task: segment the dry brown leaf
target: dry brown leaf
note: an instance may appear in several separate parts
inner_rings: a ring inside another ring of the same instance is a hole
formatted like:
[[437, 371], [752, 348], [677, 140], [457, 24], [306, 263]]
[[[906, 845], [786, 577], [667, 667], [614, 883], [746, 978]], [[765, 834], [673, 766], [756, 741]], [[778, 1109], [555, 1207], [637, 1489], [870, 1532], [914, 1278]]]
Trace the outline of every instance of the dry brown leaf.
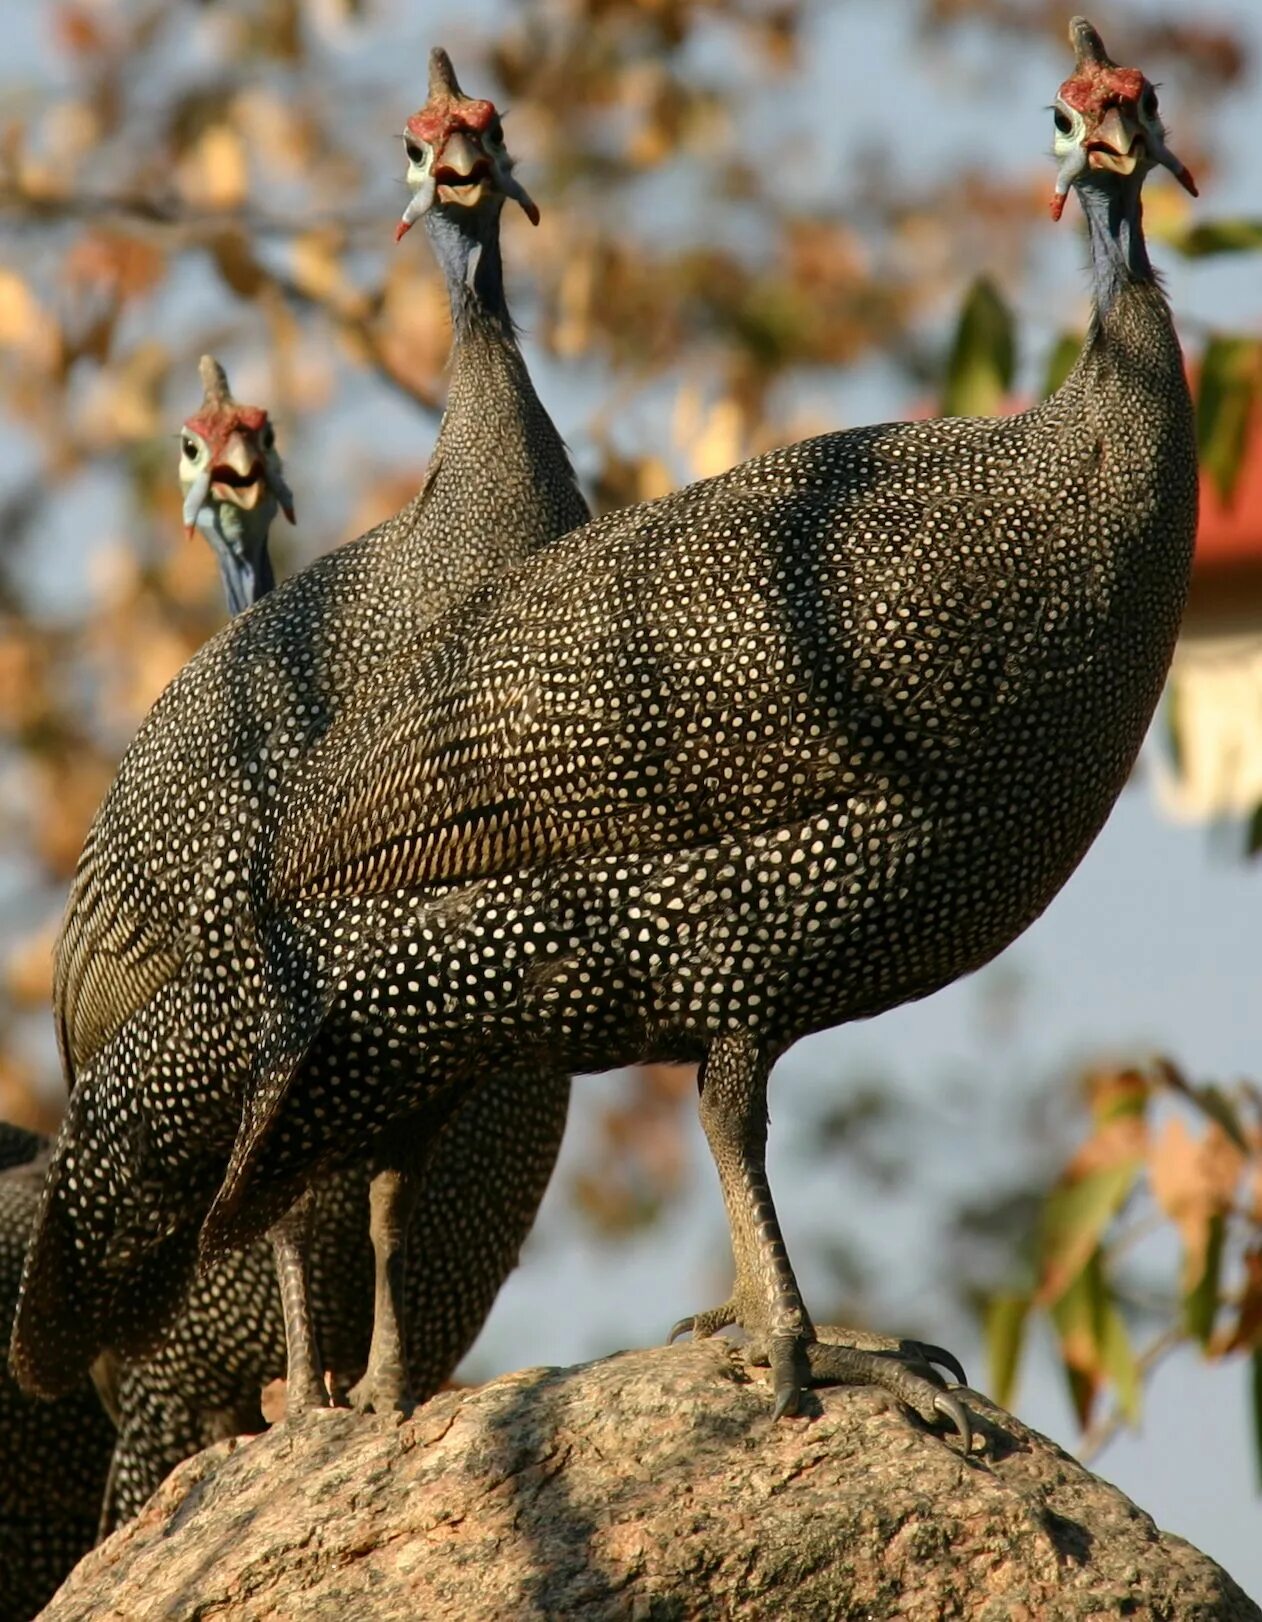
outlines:
[[341, 256], [344, 246], [342, 232], [326, 230], [314, 230], [302, 234], [293, 242], [291, 262], [294, 282], [315, 301], [326, 306], [345, 319], [362, 320], [370, 308], [368, 297], [351, 282], [346, 273]]
[[134, 235], [113, 228], [92, 228], [79, 237], [66, 257], [64, 272], [67, 281], [73, 291], [104, 293], [111, 297], [126, 300], [142, 296], [152, 291], [164, 278], [167, 258], [161, 248]]
[[41, 304], [32, 290], [17, 272], [0, 267], [0, 347], [13, 349], [42, 369], [51, 368], [59, 351], [59, 333], [56, 321]]
[[32, 1067], [11, 1051], [0, 1051], [0, 1119], [27, 1130], [51, 1135], [56, 1130], [61, 1114], [60, 1104], [46, 1096]]
[[177, 185], [181, 194], [190, 205], [199, 210], [228, 210], [240, 207], [248, 194], [249, 182], [248, 162], [245, 144], [239, 132], [227, 123], [215, 123], [206, 127], [182, 156], [176, 168]]
[[30, 729], [46, 711], [48, 706], [47, 681], [48, 673], [47, 660], [37, 637], [27, 633], [15, 622], [0, 626], [0, 726], [13, 733]]
[[95, 756], [88, 750], [78, 750], [58, 760], [46, 760], [36, 763], [33, 768], [39, 791], [40, 814], [35, 825], [32, 843], [36, 854], [55, 877], [65, 879], [74, 871], [90, 821], [113, 777], [112, 764]]
[[6, 990], [17, 1007], [33, 1008], [49, 1006], [51, 1000], [53, 951], [57, 933], [57, 925], [50, 920], [35, 932], [21, 939], [9, 953], [5, 967]]
[[1065, 1168], [1062, 1179], [1067, 1182], [1078, 1181], [1092, 1173], [1144, 1154], [1148, 1141], [1147, 1127], [1141, 1117], [1121, 1116], [1105, 1122], [1079, 1147]]
[[1185, 1251], [1184, 1290], [1194, 1287], [1204, 1270], [1211, 1218], [1230, 1212], [1245, 1164], [1245, 1156], [1216, 1122], [1209, 1122], [1201, 1139], [1193, 1136], [1182, 1116], [1171, 1115], [1152, 1143], [1148, 1155], [1148, 1170], [1153, 1196], [1162, 1212], [1175, 1224], [1181, 1236]]
[[266, 274], [254, 255], [244, 234], [237, 230], [224, 230], [216, 233], [207, 245], [221, 278], [232, 291], [242, 298], [253, 299], [266, 284]]

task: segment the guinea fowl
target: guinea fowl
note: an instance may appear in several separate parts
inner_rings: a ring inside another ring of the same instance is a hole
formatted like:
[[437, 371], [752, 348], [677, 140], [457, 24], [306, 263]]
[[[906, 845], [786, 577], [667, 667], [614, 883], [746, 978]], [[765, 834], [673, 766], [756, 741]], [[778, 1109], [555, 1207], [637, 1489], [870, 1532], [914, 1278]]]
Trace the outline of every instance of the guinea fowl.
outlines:
[[[178, 1307], [194, 1266], [198, 1225], [217, 1187], [239, 1123], [241, 1088], [219, 1085], [225, 1061], [245, 1072], [283, 1042], [296, 1052], [302, 1009], [283, 997], [273, 1004], [263, 1048], [254, 1049], [259, 1031], [204, 996], [206, 981], [249, 998], [259, 946], [216, 923], [217, 900], [235, 895], [237, 866], [269, 838], [290, 778], [368, 671], [489, 576], [587, 518], [563, 443], [533, 390], [505, 303], [498, 229], [504, 198], [515, 198], [533, 221], [538, 213], [514, 176], [493, 104], [463, 96], [444, 52], [431, 54], [429, 101], [404, 132], [413, 194], [398, 234], [422, 217], [450, 289], [455, 343], [447, 407], [421, 492], [397, 516], [283, 583], [206, 645], [168, 688], [140, 730], [90, 831], [72, 889], [57, 956], [55, 995], [59, 1043], [73, 1095], [49, 1174], [13, 1338], [13, 1365], [26, 1387], [56, 1395], [105, 1348], [132, 1358], [152, 1349]], [[568, 1076], [530, 1051], [468, 1091], [442, 1132], [443, 1172], [428, 1179], [408, 1225], [409, 1180], [381, 1178], [373, 1211], [380, 1277], [372, 1359], [357, 1394], [359, 1406], [398, 1406], [407, 1402], [400, 1353], [402, 1230], [425, 1235], [424, 1252], [405, 1269], [417, 1300], [407, 1316], [426, 1325], [424, 1344], [406, 1350], [413, 1383], [423, 1394], [441, 1384], [474, 1338], [527, 1233], [559, 1148], [568, 1100]]]
[[[1168, 149], [1151, 85], [1110, 61], [1090, 24], [1074, 20], [1077, 66], [1057, 97], [1058, 197], [1072, 184], [1088, 218], [1096, 312], [1076, 367], [1054, 397], [1017, 418], [892, 424], [800, 442], [667, 498], [595, 522], [491, 583], [371, 674], [294, 772], [267, 836], [236, 857], [206, 904], [206, 945], [250, 964], [231, 977], [190, 958], [187, 996], [205, 1010], [198, 1052], [154, 1060], [144, 1089], [116, 1090], [99, 1122], [112, 1148], [140, 1116], [140, 1097], [187, 1100], [190, 1124], [162, 1147], [205, 1141], [215, 1114], [188, 1078], [206, 1074], [246, 1107], [229, 1170], [202, 1235], [210, 1251], [261, 1230], [318, 1172], [370, 1156], [398, 1121], [420, 1136], [487, 1070], [531, 1056], [578, 1072], [657, 1057], [701, 1058], [701, 1113], [728, 1207], [737, 1277], [731, 1300], [690, 1320], [699, 1335], [739, 1322], [772, 1369], [777, 1413], [792, 1412], [808, 1382], [878, 1383], [929, 1420], [945, 1415], [967, 1439], [968, 1417], [932, 1364], [953, 1361], [930, 1346], [817, 1337], [780, 1236], [764, 1168], [768, 1068], [797, 1037], [921, 997], [991, 959], [1049, 904], [1099, 831], [1129, 772], [1161, 690], [1186, 593], [1197, 507], [1192, 415], [1175, 332], [1143, 247], [1139, 189], [1157, 162], [1192, 184]], [[90, 1191], [57, 1187], [28, 1262], [27, 1294], [65, 1318], [70, 1231], [53, 1220], [62, 1206], [95, 1211], [113, 1190], [76, 1152], [74, 1133], [58, 1149]], [[149, 1226], [188, 1221], [187, 1189], [169, 1182], [147, 1204]], [[143, 1278], [147, 1251], [118, 1245], [113, 1256]], [[23, 1364], [25, 1296], [15, 1339]]]
[[[262, 1428], [261, 1392], [278, 1374], [286, 1375], [287, 1410], [299, 1411], [324, 1397], [312, 1321], [320, 1321], [334, 1383], [363, 1368], [369, 1333], [366, 1176], [347, 1173], [329, 1180], [272, 1236], [276, 1259], [265, 1242], [231, 1254], [196, 1277], [162, 1345], [149, 1357], [128, 1361], [103, 1356], [93, 1368], [94, 1380], [117, 1425], [117, 1439], [101, 1504], [102, 1537], [136, 1514], [174, 1466], [219, 1439]], [[242, 612], [272, 588], [270, 530], [278, 509], [294, 522], [293, 504], [267, 411], [235, 400], [223, 369], [212, 356], [203, 356], [198, 367], [205, 394], [200, 409], [181, 427], [179, 472], [186, 532], [201, 531], [217, 557], [229, 613]], [[313, 1225], [315, 1242], [309, 1255], [305, 1242]], [[291, 1285], [296, 1278], [302, 1287], [297, 1302]]]
[[[173, 1465], [221, 1435], [233, 1434], [258, 1416], [260, 1380], [245, 1380], [248, 1401], [241, 1401], [238, 1356], [221, 1332], [233, 1318], [247, 1326], [255, 1360], [267, 1360], [266, 1318], [276, 1292], [266, 1245], [226, 1257], [205, 1280], [197, 1281], [176, 1337], [151, 1364], [100, 1372], [112, 1385], [109, 1415], [89, 1379], [51, 1405], [23, 1394], [7, 1368], [0, 1370], [0, 1618], [33, 1617], [98, 1537], [138, 1509]], [[200, 369], [205, 392], [201, 411], [185, 423], [181, 436], [181, 472], [187, 528], [201, 527], [218, 556], [230, 609], [243, 607], [272, 583], [267, 534], [279, 503], [293, 521], [293, 509], [265, 412], [233, 402], [222, 368], [205, 356]], [[29, 1235], [35, 1219], [51, 1143], [37, 1134], [0, 1121], [0, 1307], [6, 1327], [12, 1323]], [[358, 1226], [362, 1229], [363, 1179], [354, 1177]], [[218, 1340], [219, 1357], [207, 1358], [210, 1340]], [[190, 1341], [199, 1348], [189, 1365]], [[225, 1382], [234, 1402], [223, 1401]]]
[[686, 1321], [700, 1336], [739, 1322], [772, 1369], [776, 1413], [793, 1412], [807, 1383], [874, 1383], [967, 1434], [968, 1417], [933, 1365], [955, 1363], [932, 1346], [817, 1336], [781, 1237], [765, 1173], [768, 1068], [796, 1038], [924, 996], [988, 961], [1044, 911], [1091, 844], [1126, 780], [1163, 686], [1187, 588], [1197, 512], [1193, 418], [1175, 330], [1143, 245], [1139, 197], [1145, 173], [1158, 163], [1195, 188], [1167, 147], [1153, 88], [1139, 71], [1116, 67], [1088, 22], [1073, 21], [1076, 67], [1056, 98], [1057, 207], [1072, 186], [1087, 218], [1096, 311], [1076, 366], [1055, 396], [1016, 418], [888, 424], [804, 441], [661, 500], [596, 521], [492, 584], [371, 677], [295, 776], [272, 842], [242, 885], [249, 902], [215, 915], [257, 921], [264, 1008], [280, 994], [309, 1000], [301, 1067], [285, 1054], [251, 1077], [241, 1137], [203, 1238], [212, 1247], [244, 1238], [320, 1169], [369, 1155], [378, 1134], [442, 1111], [478, 1069], [529, 1049], [557, 1054], [575, 1073], [650, 1058], [701, 1058], [701, 1114], [727, 1202], [737, 1274], [731, 1299]]
[[[216, 1440], [261, 1427], [260, 1392], [276, 1376], [286, 1373], [288, 1413], [310, 1406], [301, 1359], [285, 1359], [293, 1340], [293, 1301], [283, 1311], [268, 1246], [262, 1241], [224, 1257], [197, 1275], [160, 1348], [147, 1358], [124, 1362], [106, 1358], [96, 1375], [119, 1428], [101, 1530], [105, 1535], [137, 1512], [175, 1465]], [[489, 1178], [488, 1144], [463, 1142], [459, 1115], [445, 1139], [444, 1173], [426, 1188], [410, 1219], [416, 1242], [407, 1247], [407, 1341], [412, 1389], [426, 1397], [449, 1376], [483, 1319], [502, 1277], [502, 1250], [479, 1242], [479, 1222], [497, 1234], [513, 1231], [515, 1212], [503, 1202], [515, 1179]], [[272, 577], [268, 548], [270, 526], [282, 499], [292, 522], [292, 503], [266, 412], [235, 401], [221, 365], [204, 356], [199, 368], [206, 393], [201, 409], [182, 429], [180, 472], [187, 526], [201, 530], [221, 559], [226, 599], [249, 607]], [[372, 1261], [368, 1241], [369, 1185], [366, 1167], [325, 1179], [310, 1210], [310, 1255], [280, 1251], [279, 1268], [310, 1270], [310, 1319], [298, 1331], [306, 1348], [322, 1347], [335, 1393], [343, 1393], [365, 1369], [373, 1320]], [[203, 451], [208, 443], [227, 449], [236, 467], [253, 473], [261, 489], [249, 489], [250, 481], [216, 479], [219, 463]], [[477, 1206], [462, 1229], [452, 1230], [443, 1213], [457, 1207], [461, 1186]], [[465, 1250], [493, 1264], [469, 1282], [460, 1281]], [[531, 1170], [532, 1187], [546, 1177], [550, 1159]], [[230, 535], [228, 575], [219, 541]], [[34, 1214], [35, 1183], [23, 1237]]]
[[241, 405], [233, 399], [223, 370], [211, 356], [203, 356], [198, 367], [205, 394], [200, 410], [182, 425], [179, 476], [184, 500], [183, 515], [187, 534], [196, 528], [206, 537], [218, 562], [229, 614], [237, 614], [270, 591], [275, 582], [269, 547], [270, 528], [279, 507], [292, 525], [295, 520], [293, 497], [285, 481], [267, 412], [261, 408]]

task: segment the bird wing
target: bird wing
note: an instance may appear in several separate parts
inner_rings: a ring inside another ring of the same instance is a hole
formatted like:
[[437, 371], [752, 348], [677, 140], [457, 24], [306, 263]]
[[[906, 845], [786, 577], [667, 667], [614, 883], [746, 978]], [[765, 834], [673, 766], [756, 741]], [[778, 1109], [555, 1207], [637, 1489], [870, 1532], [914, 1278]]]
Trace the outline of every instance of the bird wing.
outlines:
[[[991, 561], [1000, 551], [976, 544], [979, 531], [1000, 521], [989, 504], [976, 501], [951, 516], [974, 541], [960, 561], [924, 569], [918, 536], [943, 517], [939, 498], [884, 486], [876, 475], [882, 442], [874, 439], [864, 465], [837, 476], [804, 457], [796, 478], [759, 477], [759, 464], [588, 526], [489, 587], [375, 672], [313, 753], [276, 834], [271, 885], [274, 902], [418, 889], [485, 878], [581, 855], [685, 848], [737, 829], [748, 834], [801, 821], [902, 767], [914, 771], [918, 743], [931, 732], [939, 755], [959, 729], [962, 690], [970, 684], [992, 700], [1005, 675], [985, 660], [979, 599], [1018, 614], [1012, 572]], [[1006, 495], [1002, 522], [1009, 527], [1035, 521]]]
[[53, 994], [55, 1028], [63, 1073], [70, 1091], [80, 1070], [127, 1021], [131, 1019], [178, 970], [184, 956], [169, 931], [162, 929], [152, 913], [109, 902], [110, 895], [128, 897], [127, 883], [106, 884], [104, 862], [93, 849], [93, 827], [76, 871], [54, 957]]
[[[920, 772], [939, 772], [953, 749], [967, 750], [978, 719], [1019, 698], [1024, 675], [994, 651], [993, 626], [1006, 624], [1009, 643], [1037, 633], [1042, 605], [1000, 538], [1056, 528], [1059, 509], [1005, 490], [961, 495], [951, 484], [950, 447], [976, 469], [975, 424], [934, 424], [936, 488], [915, 465], [915, 425], [845, 437], [863, 450], [839, 473], [828, 450], [805, 445], [667, 499], [596, 521], [487, 587], [371, 675], [310, 756], [275, 832], [266, 904], [271, 919], [318, 938], [337, 916], [339, 899], [440, 890], [583, 856], [693, 849], [729, 832], [746, 837], [882, 794], [893, 780], [914, 800]], [[250, 1102], [203, 1242], [250, 1231], [251, 1211], [267, 1190], [255, 1187], [299, 1066]], [[961, 539], [956, 549], [926, 546], [927, 534], [945, 529]]]

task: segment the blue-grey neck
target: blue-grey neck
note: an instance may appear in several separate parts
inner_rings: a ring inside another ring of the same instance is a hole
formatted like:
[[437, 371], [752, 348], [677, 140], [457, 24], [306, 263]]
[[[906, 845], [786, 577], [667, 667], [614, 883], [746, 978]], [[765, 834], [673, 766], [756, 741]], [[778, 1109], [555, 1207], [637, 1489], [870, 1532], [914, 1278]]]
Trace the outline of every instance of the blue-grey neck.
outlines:
[[220, 572], [229, 614], [234, 616], [250, 606], [273, 588], [275, 581], [268, 545], [270, 525], [275, 513], [275, 503], [269, 499], [248, 515], [230, 503], [215, 502], [204, 505], [198, 514], [197, 526], [214, 551]]
[[1097, 311], [1102, 316], [1106, 315], [1121, 292], [1131, 285], [1153, 283], [1155, 279], [1143, 239], [1140, 177], [1093, 174], [1077, 184], [1076, 189], [1087, 220], [1094, 294]]
[[511, 336], [512, 324], [505, 299], [500, 241], [500, 218], [502, 205], [498, 200], [470, 207], [434, 205], [424, 217], [429, 238], [449, 290], [454, 333], [458, 337], [472, 324], [492, 323]]

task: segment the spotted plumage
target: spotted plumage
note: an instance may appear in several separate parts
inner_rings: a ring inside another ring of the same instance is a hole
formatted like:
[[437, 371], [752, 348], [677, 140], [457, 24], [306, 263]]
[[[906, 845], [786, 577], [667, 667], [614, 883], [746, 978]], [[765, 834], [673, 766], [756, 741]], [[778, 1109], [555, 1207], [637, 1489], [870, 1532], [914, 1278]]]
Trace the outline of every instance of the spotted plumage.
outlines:
[[[497, 132], [481, 115], [461, 131], [462, 96], [444, 54], [431, 59], [431, 104], [442, 102], [446, 143], [437, 151], [408, 134], [409, 182], [428, 201], [422, 217], [451, 289], [455, 342], [448, 406], [421, 493], [398, 516], [284, 583], [210, 642], [168, 689], [141, 730], [89, 835], [71, 895], [57, 960], [56, 1010], [63, 1057], [74, 1087], [53, 1170], [27, 1284], [24, 1326], [14, 1336], [15, 1365], [29, 1385], [55, 1392], [105, 1348], [133, 1360], [150, 1352], [176, 1311], [195, 1259], [196, 1225], [215, 1188], [239, 1121], [239, 1102], [218, 1081], [226, 1054], [248, 1063], [252, 1035], [223, 1028], [195, 987], [202, 969], [243, 991], [257, 979], [258, 959], [235, 949], [213, 920], [215, 897], [233, 896], [291, 774], [332, 723], [355, 685], [395, 648], [492, 574], [587, 517], [563, 444], [532, 389], [503, 299], [498, 222], [504, 196], [514, 196], [533, 214]], [[530, 1054], [485, 1077], [444, 1127], [440, 1173], [426, 1183], [410, 1225], [423, 1239], [406, 1256], [413, 1334], [408, 1361], [413, 1392], [425, 1396], [446, 1378], [476, 1334], [524, 1239], [556, 1156], [568, 1101], [568, 1075]], [[202, 1112], [202, 1163], [179, 1172], [192, 1225], [156, 1212], [149, 1199], [178, 1162], [168, 1148]], [[162, 1023], [171, 1005], [212, 1025], [176, 1031]], [[367, 1210], [363, 1173], [356, 1196], [361, 1236]], [[371, 1265], [359, 1297], [371, 1315]], [[157, 1087], [135, 1113], [147, 1077]]]
[[[925, 1349], [820, 1348], [779, 1235], [764, 1169], [766, 1070], [796, 1037], [925, 995], [992, 958], [1045, 908], [1090, 845], [1128, 774], [1162, 687], [1186, 591], [1197, 507], [1192, 417], [1177, 339], [1142, 245], [1138, 190], [1152, 161], [1173, 167], [1148, 81], [1115, 71], [1089, 24], [1075, 23], [1080, 68], [1064, 89], [1063, 159], [1088, 217], [1098, 312], [1074, 373], [1052, 400], [1014, 419], [885, 425], [796, 444], [664, 500], [593, 523], [489, 587], [371, 678], [297, 775], [268, 848], [259, 853], [248, 914], [266, 927], [267, 983], [304, 988], [322, 1022], [299, 1073], [281, 1062], [251, 1080], [246, 1123], [210, 1226], [215, 1238], [245, 1233], [322, 1165], [351, 1162], [397, 1122], [442, 1108], [471, 1070], [534, 1043], [582, 1071], [645, 1057], [703, 1058], [702, 1113], [728, 1201], [738, 1273], [733, 1300], [693, 1320], [702, 1333], [739, 1318], [774, 1363], [778, 1410], [793, 1408], [801, 1383], [830, 1374], [882, 1381], [926, 1413], [962, 1414], [937, 1388]], [[1082, 113], [1081, 76], [1106, 90]]]
[[[16, 1622], [35, 1616], [94, 1542], [115, 1432], [86, 1375], [77, 1388], [52, 1405], [24, 1395], [6, 1366], [0, 1370], [0, 1620]], [[48, 1140], [7, 1123], [0, 1123], [0, 1323], [12, 1323], [28, 1237], [34, 1222], [50, 1146]]]
[[[1063, 93], [1073, 185], [1088, 218], [1097, 310], [1077, 366], [1052, 399], [1011, 420], [897, 423], [809, 440], [576, 532], [482, 589], [374, 671], [273, 797], [261, 768], [251, 780], [274, 814], [224, 883], [208, 850], [197, 951], [156, 993], [130, 1043], [133, 1085], [114, 1091], [106, 1127], [118, 1138], [145, 1121], [182, 1179], [209, 1186], [217, 1110], [190, 1083], [210, 1065], [225, 1099], [245, 1101], [243, 1124], [205, 1235], [212, 1248], [256, 1232], [320, 1170], [370, 1157], [385, 1134], [433, 1130], [481, 1074], [528, 1052], [586, 1071], [653, 1056], [702, 1058], [702, 1116], [728, 1204], [737, 1274], [732, 1300], [692, 1320], [699, 1333], [739, 1320], [773, 1366], [777, 1412], [793, 1409], [802, 1383], [830, 1378], [883, 1384], [927, 1417], [945, 1413], [967, 1436], [967, 1416], [935, 1375], [936, 1348], [821, 1343], [801, 1298], [778, 1229], [764, 1169], [767, 1069], [796, 1037], [925, 995], [993, 957], [1043, 910], [1081, 859], [1124, 783], [1162, 688], [1186, 591], [1197, 508], [1192, 417], [1177, 340], [1143, 248], [1138, 196], [1145, 169], [1169, 158], [1155, 104], [1116, 88], [1107, 103], [1126, 148]], [[188, 1220], [183, 1185], [125, 1192], [150, 1223]], [[1112, 70], [1093, 29], [1075, 20], [1078, 73]], [[174, 1052], [166, 1034], [196, 1025], [198, 1051]], [[227, 816], [206, 827], [236, 849], [240, 836]]]

